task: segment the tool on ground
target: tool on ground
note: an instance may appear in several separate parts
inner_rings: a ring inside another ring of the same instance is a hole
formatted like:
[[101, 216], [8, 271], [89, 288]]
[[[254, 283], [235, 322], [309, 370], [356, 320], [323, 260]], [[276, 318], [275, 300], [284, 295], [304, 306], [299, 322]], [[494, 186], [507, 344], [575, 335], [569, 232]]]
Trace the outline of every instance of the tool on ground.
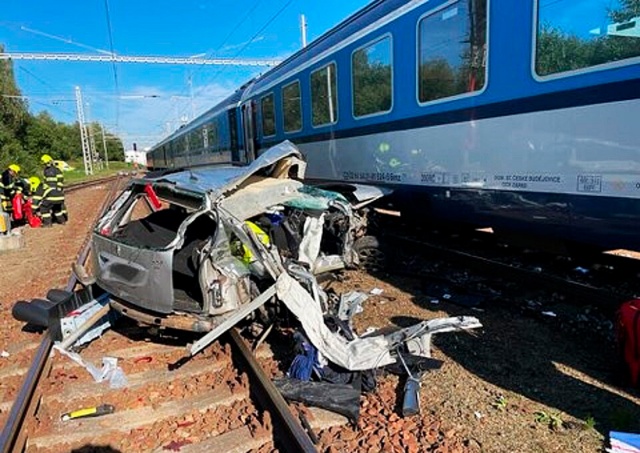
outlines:
[[115, 412], [115, 406], [107, 404], [103, 404], [98, 406], [87, 408], [82, 409], [66, 413], [61, 416], [61, 421], [67, 421], [81, 418], [94, 417], [110, 414]]

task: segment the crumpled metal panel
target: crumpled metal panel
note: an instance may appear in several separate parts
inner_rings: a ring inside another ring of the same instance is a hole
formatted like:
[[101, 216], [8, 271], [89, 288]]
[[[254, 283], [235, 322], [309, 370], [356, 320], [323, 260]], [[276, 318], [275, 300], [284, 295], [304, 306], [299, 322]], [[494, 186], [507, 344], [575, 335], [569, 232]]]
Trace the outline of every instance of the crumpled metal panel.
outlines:
[[173, 280], [172, 273], [173, 249], [163, 250], [156, 250], [144, 249], [119, 243], [114, 240], [94, 234], [93, 250], [94, 268], [99, 286], [115, 296], [141, 307], [161, 313], [171, 313], [173, 309]]
[[[209, 193], [210, 197], [215, 200], [235, 189], [248, 178], [288, 157], [293, 157], [302, 160], [302, 155], [292, 143], [287, 140], [267, 150], [249, 165], [244, 167], [224, 166], [201, 168], [173, 173], [154, 179], [147, 179], [139, 182], [143, 184], [150, 183], [166, 183], [173, 184], [177, 189], [197, 193]], [[298, 177], [302, 178], [305, 174], [299, 174]]]

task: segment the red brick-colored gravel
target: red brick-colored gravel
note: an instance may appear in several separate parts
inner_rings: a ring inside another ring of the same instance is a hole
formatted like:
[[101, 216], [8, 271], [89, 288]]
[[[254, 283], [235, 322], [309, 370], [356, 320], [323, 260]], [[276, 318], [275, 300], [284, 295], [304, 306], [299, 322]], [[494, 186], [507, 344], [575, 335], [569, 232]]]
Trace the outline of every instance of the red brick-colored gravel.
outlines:
[[[20, 227], [26, 243], [22, 249], [0, 253], [1, 266], [0, 281], [0, 350], [8, 353], [9, 357], [0, 357], [0, 369], [6, 369], [12, 366], [29, 367], [34, 350], [31, 346], [40, 341], [40, 335], [23, 331], [24, 324], [12, 318], [11, 310], [17, 300], [44, 297], [48, 289], [55, 287], [64, 288], [70, 276], [70, 265], [75, 261], [100, 208], [109, 192], [107, 184], [67, 193], [66, 203], [69, 214], [69, 222], [65, 225], [55, 225], [51, 228], [38, 228]], [[6, 400], [5, 379], [0, 379], [0, 401]]]

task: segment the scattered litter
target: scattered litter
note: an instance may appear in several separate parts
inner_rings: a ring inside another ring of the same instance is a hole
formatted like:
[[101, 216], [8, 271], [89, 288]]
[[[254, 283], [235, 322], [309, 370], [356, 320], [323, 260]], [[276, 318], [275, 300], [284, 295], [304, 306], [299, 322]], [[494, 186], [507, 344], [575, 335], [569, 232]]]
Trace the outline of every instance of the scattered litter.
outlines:
[[544, 270], [540, 267], [534, 267], [532, 270], [535, 272], [541, 273]]
[[96, 417], [113, 413], [116, 411], [114, 405], [104, 404], [99, 406], [87, 408], [82, 409], [66, 413], [61, 416], [61, 421], [67, 421], [81, 418]]
[[383, 289], [377, 288], [373, 288], [370, 292], [371, 295], [377, 295], [375, 296], [381, 295], [384, 291]]
[[556, 313], [552, 311], [545, 311], [541, 312], [541, 314], [546, 316], [553, 317], [557, 317]]
[[375, 332], [377, 329], [374, 327], [369, 327], [363, 332], [362, 336], [366, 336], [371, 334]]
[[446, 300], [452, 299], [450, 298], [453, 296], [450, 296], [452, 295], [447, 293], [443, 295], [442, 298]]
[[430, 303], [434, 305], [437, 305], [441, 302], [437, 299], [432, 299], [431, 298]]
[[476, 419], [480, 419], [484, 417], [485, 416], [481, 413], [477, 411], [474, 411], [474, 417], [475, 415]]
[[0, 357], [5, 358], [7, 358], [11, 355], [6, 351], [4, 350], [0, 352]]
[[88, 371], [97, 383], [100, 383], [104, 381], [109, 381], [110, 385], [110, 388], [114, 389], [126, 387], [128, 384], [126, 377], [122, 369], [117, 364], [117, 358], [111, 357], [102, 357], [103, 367], [99, 369], [91, 363], [84, 361], [80, 355], [66, 350], [55, 344], [53, 348], [83, 367]]
[[574, 271], [575, 271], [582, 274], [586, 274], [589, 273], [589, 270], [585, 268], [579, 266], [574, 269]]
[[640, 435], [636, 434], [620, 432], [610, 431], [610, 438], [611, 448], [605, 450], [610, 453], [640, 453]]
[[354, 315], [362, 312], [363, 310], [362, 303], [368, 298], [367, 294], [361, 292], [353, 291], [341, 295], [338, 313], [338, 318], [343, 321], [347, 321], [350, 326]]

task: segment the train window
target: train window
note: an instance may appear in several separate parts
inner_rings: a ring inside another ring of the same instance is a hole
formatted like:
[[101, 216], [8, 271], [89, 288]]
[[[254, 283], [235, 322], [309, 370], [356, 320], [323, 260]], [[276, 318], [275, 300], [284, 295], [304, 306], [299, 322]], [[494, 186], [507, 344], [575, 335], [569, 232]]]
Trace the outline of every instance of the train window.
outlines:
[[218, 124], [214, 121], [207, 126], [207, 135], [206, 139], [208, 143], [205, 147], [213, 151], [218, 150]]
[[284, 128], [285, 132], [295, 132], [302, 129], [301, 102], [300, 84], [298, 80], [283, 87], [282, 92], [282, 102], [284, 122]]
[[274, 94], [272, 93], [261, 98], [261, 108], [262, 130], [263, 136], [270, 136], [275, 135], [276, 131], [275, 122], [275, 111]]
[[626, 0], [565, 0], [560, 2], [556, 0], [538, 0], [537, 5], [537, 28], [535, 62], [535, 71], [539, 76], [543, 76], [591, 67], [632, 58], [640, 56], [640, 6], [638, 1]]
[[203, 136], [201, 130], [194, 130], [189, 133], [189, 149], [193, 151], [196, 154], [201, 153], [203, 146]]
[[390, 111], [392, 103], [392, 53], [391, 38], [388, 36], [355, 51], [352, 56], [353, 115], [357, 117]]
[[322, 68], [313, 72], [310, 77], [311, 85], [312, 126], [318, 126], [335, 123], [337, 120], [338, 102], [336, 80], [336, 66], [334, 62]]
[[418, 98], [421, 103], [482, 90], [485, 84], [487, 28], [487, 17], [486, 0], [460, 0], [421, 19], [418, 26], [418, 50], [419, 54], [418, 77]]

